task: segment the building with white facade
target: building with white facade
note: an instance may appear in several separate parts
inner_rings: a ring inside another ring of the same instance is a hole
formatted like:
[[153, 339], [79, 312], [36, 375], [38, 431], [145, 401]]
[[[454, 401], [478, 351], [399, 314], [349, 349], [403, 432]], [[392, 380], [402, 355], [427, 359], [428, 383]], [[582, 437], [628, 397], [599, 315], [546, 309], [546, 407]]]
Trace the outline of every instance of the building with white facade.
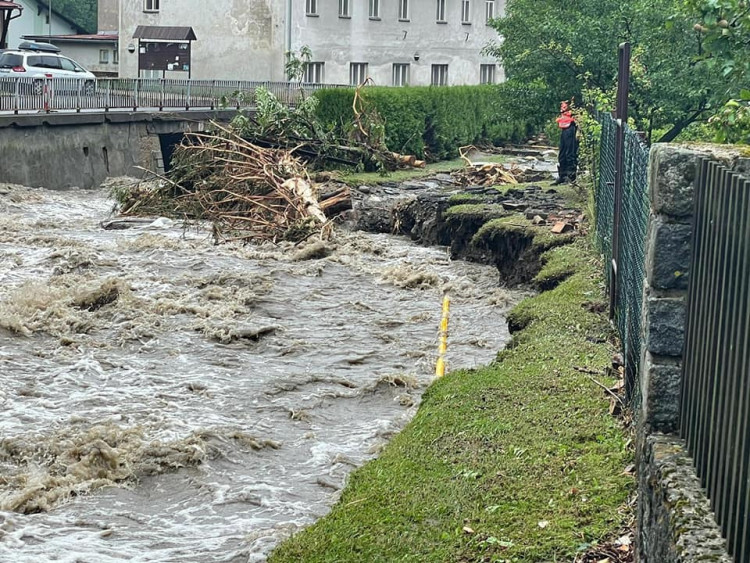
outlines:
[[[312, 60], [307, 68], [306, 79], [311, 82], [354, 84], [370, 77], [379, 85], [478, 84], [482, 82], [500, 82], [504, 77], [495, 59], [480, 54], [488, 43], [498, 40], [498, 33], [486, 24], [488, 19], [502, 14], [505, 0], [212, 0], [119, 0], [118, 22], [119, 36], [119, 70], [122, 77], [151, 76], [206, 79], [260, 80], [282, 81], [286, 79], [284, 69], [287, 51], [299, 52], [304, 45], [312, 50]], [[116, 0], [100, 0], [100, 14], [113, 14]], [[169, 69], [153, 70], [166, 59]]]
[[16, 48], [24, 40], [22, 36], [63, 35], [82, 33], [83, 31], [76, 23], [60, 14], [53, 9], [50, 14], [49, 4], [40, 0], [13, 0], [22, 10], [20, 17], [14, 19], [10, 22], [7, 40], [7, 48], [12, 49]]

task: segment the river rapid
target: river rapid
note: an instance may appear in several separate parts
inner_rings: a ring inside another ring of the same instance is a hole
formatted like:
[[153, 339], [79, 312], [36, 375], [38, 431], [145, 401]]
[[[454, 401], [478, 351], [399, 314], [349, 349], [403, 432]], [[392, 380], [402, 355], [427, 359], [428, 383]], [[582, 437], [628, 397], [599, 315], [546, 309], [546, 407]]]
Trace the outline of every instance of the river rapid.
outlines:
[[452, 298], [447, 368], [471, 367], [490, 362], [508, 338], [504, 315], [519, 294], [499, 288], [494, 267], [450, 260], [446, 248], [422, 248], [401, 237], [338, 231], [332, 241], [294, 245], [213, 245], [209, 230], [187, 229], [167, 219], [140, 222], [125, 230], [104, 230], [99, 224], [109, 217], [114, 203], [101, 191], [52, 191], [1, 186], [0, 199], [0, 563], [78, 562], [261, 562], [280, 540], [328, 512], [349, 472], [372, 457], [413, 416], [423, 390], [433, 378], [442, 295], [446, 290]]

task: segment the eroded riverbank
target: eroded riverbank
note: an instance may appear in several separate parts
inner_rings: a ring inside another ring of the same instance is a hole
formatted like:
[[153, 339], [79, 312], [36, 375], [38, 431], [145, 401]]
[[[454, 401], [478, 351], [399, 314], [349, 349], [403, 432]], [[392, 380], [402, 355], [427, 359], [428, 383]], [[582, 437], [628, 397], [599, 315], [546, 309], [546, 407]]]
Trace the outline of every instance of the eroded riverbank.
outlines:
[[307, 254], [289, 246], [212, 246], [210, 232], [188, 231], [165, 219], [123, 230], [102, 230], [113, 203], [102, 193], [86, 191], [55, 192], [15, 188], [2, 190], [0, 229], [0, 330], [2, 375], [0, 429], [0, 559], [11, 561], [261, 561], [281, 537], [327, 512], [347, 474], [370, 457], [409, 420], [433, 372], [441, 295], [448, 289], [453, 297], [449, 367], [476, 367], [490, 361], [507, 340], [504, 314], [519, 295], [498, 288], [496, 268], [451, 260], [445, 248], [424, 248], [390, 235], [341, 233], [334, 242]]

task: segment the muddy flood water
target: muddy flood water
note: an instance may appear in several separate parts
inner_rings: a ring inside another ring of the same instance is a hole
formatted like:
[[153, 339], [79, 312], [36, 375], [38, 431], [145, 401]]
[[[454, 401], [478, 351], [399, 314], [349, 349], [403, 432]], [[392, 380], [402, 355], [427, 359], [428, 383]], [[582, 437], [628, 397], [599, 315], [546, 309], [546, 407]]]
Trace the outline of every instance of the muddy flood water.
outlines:
[[394, 236], [338, 232], [327, 256], [312, 259], [291, 246], [213, 246], [209, 232], [187, 230], [164, 218], [122, 230], [103, 230], [99, 223], [109, 217], [114, 202], [101, 192], [75, 190], [62, 192], [2, 187], [0, 199], [0, 562], [261, 562], [282, 538], [327, 513], [351, 470], [371, 458], [413, 416], [423, 390], [433, 378], [443, 291], [452, 295], [447, 368], [472, 367], [491, 361], [507, 339], [504, 314], [519, 295], [497, 287], [497, 271], [491, 267], [450, 260], [445, 248], [424, 248]]

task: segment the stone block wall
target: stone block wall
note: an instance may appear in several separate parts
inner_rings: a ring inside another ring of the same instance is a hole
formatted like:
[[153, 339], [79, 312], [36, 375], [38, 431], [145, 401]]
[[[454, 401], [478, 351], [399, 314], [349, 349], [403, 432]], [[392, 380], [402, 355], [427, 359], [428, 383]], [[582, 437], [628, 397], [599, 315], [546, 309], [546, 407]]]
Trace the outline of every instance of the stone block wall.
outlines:
[[[641, 401], [637, 415], [636, 439], [639, 497], [637, 544], [638, 562], [643, 563], [661, 563], [703, 561], [732, 561], [725, 555], [717, 556], [723, 543], [693, 470], [678, 438], [682, 361], [685, 336], [687, 291], [691, 267], [691, 240], [693, 216], [693, 191], [699, 157], [706, 156], [740, 172], [750, 172], [750, 159], [739, 151], [711, 145], [689, 145], [655, 144], [651, 149], [649, 167], [650, 217], [647, 231], [644, 291], [642, 313], [642, 340], [640, 381]], [[676, 510], [678, 498], [701, 511], [701, 518]], [[701, 538], [712, 538], [708, 550], [685, 549]], [[693, 519], [685, 526], [687, 516]]]
[[647, 438], [643, 450], [643, 466], [649, 476], [648, 487], [641, 493], [648, 496], [640, 502], [644, 509], [639, 516], [642, 528], [649, 532], [638, 545], [640, 561], [659, 563], [684, 563], [691, 562], [732, 563], [732, 558], [726, 553], [724, 540], [718, 527], [715, 523], [708, 499], [704, 495], [693, 468], [691, 459], [686, 453], [680, 440], [672, 436], [657, 434]]

